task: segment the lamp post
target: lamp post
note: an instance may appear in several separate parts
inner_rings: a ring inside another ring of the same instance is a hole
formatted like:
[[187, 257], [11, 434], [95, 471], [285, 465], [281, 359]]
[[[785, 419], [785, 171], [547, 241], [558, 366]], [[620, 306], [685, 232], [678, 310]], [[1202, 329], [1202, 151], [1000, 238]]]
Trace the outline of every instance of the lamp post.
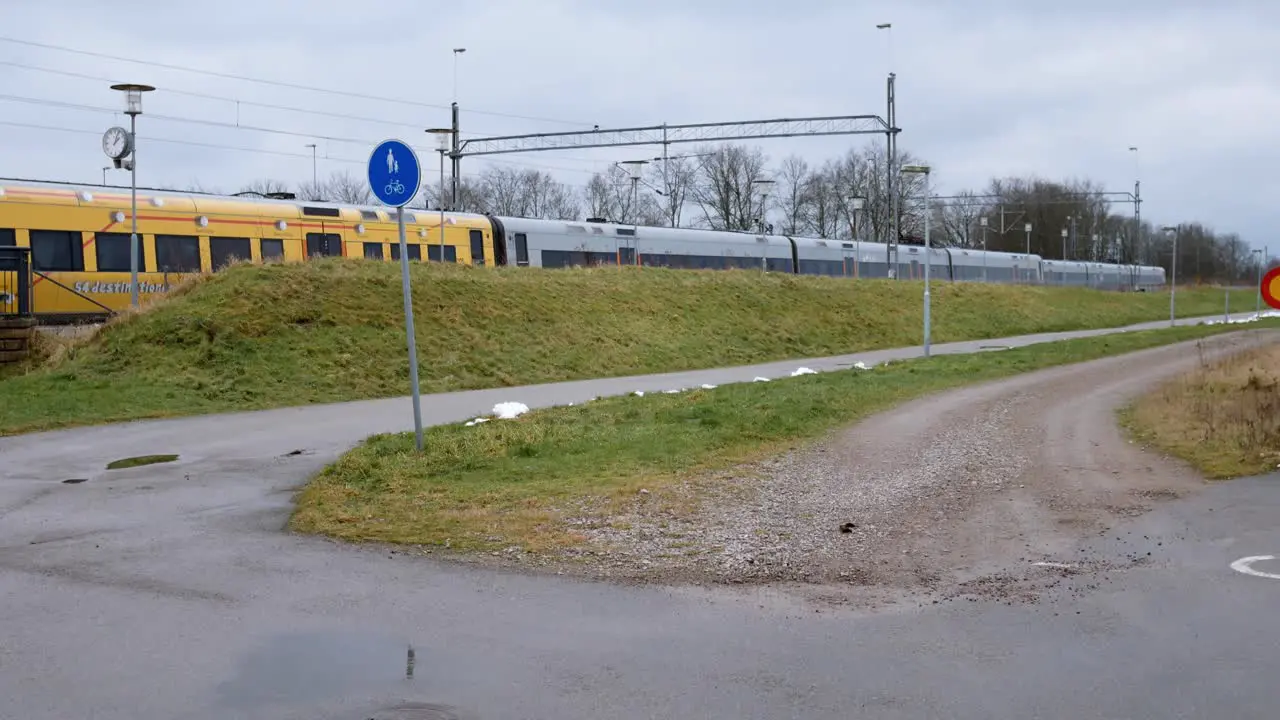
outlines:
[[1255, 299], [1255, 316], [1260, 317], [1261, 291], [1262, 276], [1264, 272], [1266, 263], [1266, 250], [1255, 248], [1251, 250], [1251, 254], [1255, 253], [1259, 254], [1257, 286], [1257, 295]]
[[983, 272], [983, 282], [988, 282], [987, 259], [986, 253], [987, 251], [987, 236], [989, 229], [989, 218], [984, 215], [980, 219], [980, 225], [982, 229]]
[[313, 168], [313, 186], [312, 191], [318, 195], [317, 159], [316, 154], [317, 144], [311, 143], [305, 146], [312, 150]]
[[930, 285], [931, 269], [930, 216], [930, 193], [929, 182], [930, 166], [924, 165], [910, 165], [902, 167], [902, 174], [920, 174], [924, 176], [924, 234], [925, 256], [925, 281], [923, 297], [924, 332], [923, 348], [925, 358], [930, 357], [931, 313]]
[[136, 157], [137, 144], [136, 133], [136, 117], [142, 113], [142, 94], [156, 89], [152, 86], [140, 84], [125, 83], [112, 85], [111, 89], [126, 93], [126, 106], [125, 113], [130, 116], [129, 144], [131, 153], [129, 164], [131, 175], [131, 240], [130, 245], [131, 291], [131, 305], [135, 308], [139, 306], [138, 261], [139, 242], [137, 232], [137, 206]]
[[1061, 231], [1062, 245], [1061, 258], [1064, 262], [1067, 256], [1066, 253], [1066, 245], [1069, 233], [1069, 231], [1065, 226]]
[[767, 217], [767, 199], [769, 195], [769, 188], [773, 185], [775, 181], [771, 179], [755, 179], [752, 184], [761, 186], [761, 191], [762, 197], [760, 215], [758, 219], [758, 229], [761, 234], [765, 234], [765, 229]]
[[457, 103], [457, 91], [458, 83], [457, 79], [458, 73], [458, 61], [459, 55], [466, 52], [466, 48], [453, 48], [453, 101]]
[[1033, 229], [1032, 223], [1028, 222], [1024, 224], [1024, 228], [1026, 235], [1026, 254], [1029, 255], [1031, 254], [1031, 233]]
[[1170, 323], [1173, 327], [1175, 320], [1176, 288], [1177, 241], [1178, 239], [1177, 228], [1170, 226], [1163, 226], [1162, 231], [1170, 233], [1172, 240], [1171, 271], [1172, 276], [1170, 286]]
[[858, 213], [864, 209], [867, 198], [861, 195], [853, 195], [848, 197], [850, 205], [850, 219], [852, 240], [857, 242], [857, 227]]
[[[435, 135], [439, 144], [438, 151], [440, 155], [440, 188], [438, 196], [438, 201], [440, 213], [440, 239], [439, 243], [440, 251], [439, 262], [445, 262], [445, 244], [444, 240], [445, 228], [445, 217], [444, 194], [445, 190], [444, 177], [444, 156], [448, 152], [449, 138], [453, 132], [451, 128], [432, 128], [426, 130], [427, 133]], [[495, 238], [495, 242], [506, 242], [501, 238]], [[471, 258], [474, 265], [475, 258]]]

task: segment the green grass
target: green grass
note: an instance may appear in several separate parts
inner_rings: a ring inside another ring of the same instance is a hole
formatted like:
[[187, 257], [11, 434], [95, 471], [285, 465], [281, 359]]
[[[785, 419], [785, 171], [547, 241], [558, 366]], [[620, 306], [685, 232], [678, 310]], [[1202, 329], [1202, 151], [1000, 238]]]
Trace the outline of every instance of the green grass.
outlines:
[[[615, 268], [554, 270], [413, 265], [416, 335], [423, 393], [701, 368], [836, 354], [919, 344], [922, 283], [812, 278], [750, 272]], [[303, 264], [239, 265], [186, 286], [144, 311], [119, 318], [91, 339], [54, 349], [43, 363], [0, 381], [0, 435], [83, 424], [395, 396], [410, 392], [398, 264], [327, 258]], [[934, 340], [939, 342], [1122, 325], [1167, 317], [1167, 295], [948, 283], [934, 283]], [[1221, 311], [1221, 290], [1186, 290], [1178, 293], [1181, 315], [1206, 315]], [[1232, 305], [1252, 307], [1253, 293], [1242, 290]]]
[[[762, 383], [744, 383], [677, 394], [606, 398], [584, 405], [534, 411], [513, 421], [498, 420], [471, 427], [455, 424], [426, 429], [424, 454], [415, 453], [413, 433], [374, 436], [326, 468], [300, 494], [290, 527], [300, 532], [325, 534], [348, 540], [438, 545], [481, 550], [512, 546], [535, 550], [580, 542], [563, 518], [630, 497], [641, 487], [655, 489], [772, 454], [911, 398], [970, 383], [1231, 331], [1239, 327], [1195, 326], [1040, 344], [1000, 352], [949, 356], [895, 363], [867, 371], [847, 370]], [[1258, 326], [1280, 327], [1273, 319]]]
[[178, 459], [179, 456], [175, 454], [162, 454], [158, 455], [148, 455], [125, 458], [113, 461], [106, 466], [106, 470], [124, 469], [154, 464], [172, 462]]

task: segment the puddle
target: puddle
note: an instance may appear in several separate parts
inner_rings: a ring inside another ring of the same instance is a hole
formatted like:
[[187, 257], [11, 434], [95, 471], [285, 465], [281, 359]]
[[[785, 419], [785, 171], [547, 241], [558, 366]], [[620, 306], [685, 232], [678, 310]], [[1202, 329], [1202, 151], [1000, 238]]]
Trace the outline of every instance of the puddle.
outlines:
[[[402, 692], [415, 683], [414, 674], [421, 676], [426, 659], [423, 649], [398, 638], [351, 631], [302, 631], [265, 637], [242, 658], [233, 676], [217, 688], [218, 704], [223, 707], [241, 709], [277, 705], [324, 706], [328, 701], [380, 696], [391, 690]], [[387, 715], [386, 718], [445, 717], [450, 715]]]
[[160, 455], [151, 455], [137, 456], [119, 459], [111, 462], [107, 464], [106, 469], [111, 470], [131, 468], [153, 464], [172, 462], [177, 460], [179, 456], [175, 454], [164, 454]]
[[69, 479], [66, 479], [61, 482], [64, 484], [78, 484], [82, 483], [87, 482], [88, 478], [73, 478]]

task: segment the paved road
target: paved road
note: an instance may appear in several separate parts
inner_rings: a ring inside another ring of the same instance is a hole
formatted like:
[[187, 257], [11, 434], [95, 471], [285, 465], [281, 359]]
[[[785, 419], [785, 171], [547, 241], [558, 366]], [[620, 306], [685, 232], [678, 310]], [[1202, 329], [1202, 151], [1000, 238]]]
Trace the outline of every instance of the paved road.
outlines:
[[[1041, 604], [947, 603], [865, 614], [825, 610], [764, 595], [630, 588], [477, 570], [280, 533], [298, 484], [353, 442], [372, 432], [403, 429], [410, 422], [407, 401], [393, 400], [62, 431], [0, 440], [0, 718], [128, 720], [255, 718], [324, 720], [415, 717], [381, 710], [403, 702], [440, 703], [462, 718], [771, 718], [787, 717], [950, 718], [1272, 718], [1280, 701], [1274, 633], [1267, 633], [1280, 581], [1232, 571], [1228, 564], [1242, 556], [1280, 555], [1275, 478], [1229, 483], [1170, 504], [1095, 541], [1088, 552], [1119, 557], [1151, 551], [1154, 559], [1085, 594], [1069, 579]], [[429, 422], [461, 420], [508, 399], [536, 406], [605, 394], [780, 376], [803, 364], [815, 369], [915, 355], [909, 350], [714, 371], [445, 395], [425, 399]], [[179, 463], [106, 473], [100, 469], [113, 457], [154, 452], [180, 452]], [[936, 347], [937, 352], [961, 352], [985, 342]], [[414, 648], [412, 677], [406, 678], [407, 648]]]

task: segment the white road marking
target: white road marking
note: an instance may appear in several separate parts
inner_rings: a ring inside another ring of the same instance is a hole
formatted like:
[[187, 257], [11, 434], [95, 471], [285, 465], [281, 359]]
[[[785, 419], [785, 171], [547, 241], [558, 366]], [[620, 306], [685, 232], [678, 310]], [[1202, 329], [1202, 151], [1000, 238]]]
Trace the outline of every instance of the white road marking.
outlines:
[[1234, 570], [1241, 573], [1260, 577], [1280, 580], [1280, 574], [1263, 572], [1252, 568], [1251, 566], [1254, 562], [1275, 560], [1275, 556], [1253, 556], [1240, 559], [1232, 563], [1230, 567]]

